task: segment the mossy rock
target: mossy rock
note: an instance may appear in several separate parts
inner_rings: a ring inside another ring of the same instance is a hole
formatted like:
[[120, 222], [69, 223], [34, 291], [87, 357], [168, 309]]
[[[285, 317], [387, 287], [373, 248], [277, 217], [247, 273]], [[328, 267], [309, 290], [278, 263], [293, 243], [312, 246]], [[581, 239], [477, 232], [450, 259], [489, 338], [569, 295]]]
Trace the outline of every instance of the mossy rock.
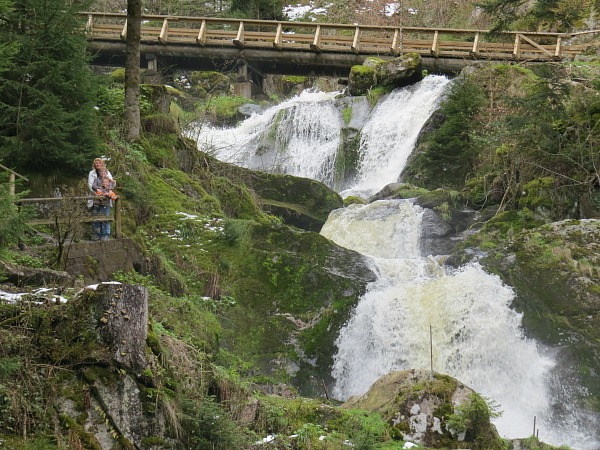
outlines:
[[315, 379], [330, 381], [330, 368], [335, 350], [335, 337], [344, 323], [348, 320], [350, 312], [364, 291], [366, 285], [374, 276], [361, 255], [338, 246], [317, 233], [303, 231], [283, 225], [277, 226], [238, 221], [235, 239], [229, 239], [230, 246], [222, 249], [220, 254], [228, 258], [230, 293], [236, 300], [236, 306], [224, 312], [224, 342], [227, 348], [244, 359], [250, 361], [264, 373], [284, 382], [291, 382], [304, 393], [317, 394], [321, 389]]
[[[342, 407], [361, 409], [379, 413], [396, 431], [397, 436], [401, 439], [418, 443], [428, 448], [455, 448], [459, 445], [478, 450], [501, 450], [505, 448], [493, 424], [490, 423], [491, 413], [486, 402], [471, 389], [450, 376], [421, 370], [408, 370], [389, 373], [375, 382], [366, 394], [350, 398]], [[461, 431], [452, 428], [455, 423], [461, 423]]]
[[406, 53], [400, 57], [381, 62], [374, 67], [376, 83], [385, 86], [401, 87], [416, 83], [422, 79], [422, 61], [420, 55], [416, 53]]
[[228, 77], [219, 72], [211, 71], [195, 71], [190, 74], [189, 79], [193, 89], [199, 88], [206, 93], [212, 95], [225, 94], [229, 92], [230, 85], [230, 81]]
[[281, 78], [277, 84], [277, 88], [283, 95], [288, 96], [296, 95], [300, 94], [303, 90], [311, 86], [313, 80], [309, 77], [305, 76], [286, 75]]
[[[343, 201], [338, 193], [318, 181], [289, 175], [280, 175], [250, 170], [222, 162], [206, 154], [203, 154], [201, 165], [202, 169], [214, 174], [219, 174], [226, 179], [242, 184], [255, 193], [257, 202], [266, 210], [282, 218], [284, 222], [309, 230], [318, 231], [326, 221], [329, 214], [332, 210], [343, 206]], [[237, 197], [232, 197], [236, 202], [240, 202], [239, 193]], [[239, 214], [236, 218], [243, 218]], [[215, 195], [220, 195], [216, 191]]]
[[355, 96], [366, 95], [369, 90], [370, 89], [377, 84], [374, 68], [363, 65], [356, 65], [351, 68], [348, 83], [348, 91], [351, 96]]

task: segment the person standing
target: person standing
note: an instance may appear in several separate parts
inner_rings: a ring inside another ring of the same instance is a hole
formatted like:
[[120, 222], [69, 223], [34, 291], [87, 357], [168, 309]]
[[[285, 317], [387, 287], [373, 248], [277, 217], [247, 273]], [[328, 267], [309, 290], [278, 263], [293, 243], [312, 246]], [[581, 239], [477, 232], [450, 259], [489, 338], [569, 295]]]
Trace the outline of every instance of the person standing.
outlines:
[[[106, 217], [110, 217], [110, 211], [114, 201], [117, 197], [116, 193], [113, 191], [114, 183], [107, 175], [107, 171], [104, 169], [100, 169], [100, 176], [94, 181], [94, 185], [96, 197], [94, 200], [93, 213], [95, 215], [101, 215]], [[106, 241], [110, 238], [111, 225], [110, 221], [101, 221], [95, 231], [94, 238]]]
[[[117, 184], [106, 167], [103, 158], [96, 158], [93, 162], [92, 170], [88, 173], [88, 187], [91, 194], [97, 198], [88, 200], [87, 208], [91, 210], [93, 216], [101, 215], [110, 216], [110, 202], [101, 201], [96, 195], [95, 183], [102, 181], [101, 170], [106, 171], [106, 176], [114, 183], [112, 187]], [[108, 224], [108, 234], [110, 234], [110, 222], [92, 222], [92, 240], [99, 240], [104, 236], [103, 231], [106, 231], [106, 227], [102, 224]]]

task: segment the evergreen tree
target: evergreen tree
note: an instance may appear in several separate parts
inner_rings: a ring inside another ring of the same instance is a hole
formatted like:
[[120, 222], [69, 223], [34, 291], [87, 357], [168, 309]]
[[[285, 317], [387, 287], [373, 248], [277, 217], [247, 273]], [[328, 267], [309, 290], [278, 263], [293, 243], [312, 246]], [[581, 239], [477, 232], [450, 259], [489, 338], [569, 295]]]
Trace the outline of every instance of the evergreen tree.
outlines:
[[10, 43], [13, 56], [8, 62], [0, 78], [0, 160], [9, 165], [49, 172], [59, 169], [80, 170], [88, 167], [95, 154], [97, 141], [95, 126], [97, 122], [93, 101], [95, 90], [92, 73], [89, 69], [82, 23], [75, 13], [83, 6], [79, 3], [72, 4], [63, 0], [19, 0], [12, 10], [8, 10], [0, 22], [0, 42]]
[[274, 20], [284, 20], [283, 9], [284, 4], [282, 0], [232, 0], [231, 5], [231, 13], [240, 13], [246, 17], [255, 19]]

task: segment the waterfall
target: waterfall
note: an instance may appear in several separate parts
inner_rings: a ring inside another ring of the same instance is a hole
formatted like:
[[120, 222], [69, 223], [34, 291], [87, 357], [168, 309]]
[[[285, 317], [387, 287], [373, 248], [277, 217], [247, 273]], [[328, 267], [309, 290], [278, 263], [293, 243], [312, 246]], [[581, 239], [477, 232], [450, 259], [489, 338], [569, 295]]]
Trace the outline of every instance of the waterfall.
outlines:
[[366, 197], [375, 193], [389, 183], [397, 182], [400, 174], [408, 157], [412, 151], [421, 128], [437, 107], [441, 96], [445, 90], [449, 81], [446, 77], [438, 76], [428, 76], [420, 83], [404, 89], [398, 89], [393, 92], [377, 105], [361, 132], [360, 152], [363, 156], [359, 168], [359, 177], [355, 186], [342, 192], [342, 196], [354, 195]]
[[333, 101], [340, 92], [315, 92], [308, 90], [293, 98], [267, 110], [261, 114], [255, 114], [246, 120], [237, 128], [218, 128], [207, 126], [194, 130], [199, 149], [213, 154], [221, 160], [244, 167], [276, 173], [283, 173], [316, 179], [332, 187], [335, 155], [340, 144], [339, 132], [344, 123], [340, 112]]
[[[514, 438], [531, 436], [535, 415], [541, 440], [557, 445], [568, 445], [577, 450], [598, 450], [598, 439], [592, 419], [586, 422], [566, 403], [561, 405], [566, 415], [555, 419], [551, 412], [561, 400], [556, 391], [565, 391], [554, 360], [547, 350], [523, 334], [520, 314], [510, 308], [515, 293], [496, 276], [488, 274], [475, 262], [454, 270], [443, 267], [435, 257], [420, 253], [421, 226], [424, 210], [409, 201], [391, 200], [351, 206], [332, 212], [321, 233], [338, 244], [367, 255], [378, 278], [371, 284], [337, 339], [333, 370], [335, 397], [342, 400], [352, 395], [365, 393], [377, 378], [391, 371], [406, 369], [429, 369], [432, 359], [434, 371], [451, 375], [499, 405], [503, 415], [494, 421], [501, 435]], [[250, 168], [314, 178], [332, 186], [336, 153], [340, 145], [339, 131], [345, 124], [335, 98], [339, 94], [304, 91], [301, 95], [249, 118], [235, 129], [202, 128], [195, 131], [200, 149], [211, 152], [222, 160]], [[340, 194], [366, 197], [398, 179], [423, 125], [437, 106], [450, 81], [444, 77], [430, 76], [412, 87], [396, 90], [381, 100], [363, 123], [359, 150], [360, 164], [354, 184]], [[430, 330], [433, 351], [430, 355]]]

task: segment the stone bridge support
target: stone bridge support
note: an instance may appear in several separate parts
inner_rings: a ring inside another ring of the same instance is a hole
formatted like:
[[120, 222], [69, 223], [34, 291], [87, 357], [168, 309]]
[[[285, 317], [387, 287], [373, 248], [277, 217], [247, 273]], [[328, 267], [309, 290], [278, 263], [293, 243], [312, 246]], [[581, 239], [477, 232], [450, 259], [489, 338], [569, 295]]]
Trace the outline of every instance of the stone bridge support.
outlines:
[[237, 80], [234, 86], [234, 94], [242, 97], [251, 98], [258, 93], [262, 93], [263, 87], [264, 76], [260, 71], [248, 64], [247, 60], [243, 58], [236, 58], [237, 72]]

